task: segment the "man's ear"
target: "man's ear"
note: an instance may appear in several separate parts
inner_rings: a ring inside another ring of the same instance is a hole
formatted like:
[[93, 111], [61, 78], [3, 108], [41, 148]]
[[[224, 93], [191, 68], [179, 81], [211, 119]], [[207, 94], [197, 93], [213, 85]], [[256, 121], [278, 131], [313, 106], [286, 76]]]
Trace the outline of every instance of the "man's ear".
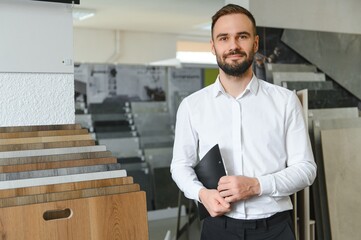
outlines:
[[257, 52], [259, 47], [259, 35], [257, 35], [255, 36], [254, 47], [254, 52]]
[[210, 40], [211, 48], [211, 53], [212, 51], [213, 55], [216, 55], [215, 48], [214, 49], [214, 44], [213, 40]]

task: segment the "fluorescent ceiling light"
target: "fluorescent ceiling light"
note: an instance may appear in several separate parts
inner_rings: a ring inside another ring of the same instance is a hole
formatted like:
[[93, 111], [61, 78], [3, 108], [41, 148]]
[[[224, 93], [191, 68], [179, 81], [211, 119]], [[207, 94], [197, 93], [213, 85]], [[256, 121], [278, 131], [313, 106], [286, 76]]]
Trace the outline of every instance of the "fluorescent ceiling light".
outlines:
[[95, 10], [89, 9], [74, 8], [73, 11], [73, 19], [78, 21], [82, 21], [91, 17], [95, 16]]
[[211, 29], [211, 22], [207, 22], [207, 23], [200, 24], [195, 26], [196, 29], [199, 29], [205, 31], [210, 31]]
[[178, 51], [176, 54], [176, 58], [182, 63], [188, 63], [207, 64], [217, 64], [216, 57], [210, 52], [192, 52]]

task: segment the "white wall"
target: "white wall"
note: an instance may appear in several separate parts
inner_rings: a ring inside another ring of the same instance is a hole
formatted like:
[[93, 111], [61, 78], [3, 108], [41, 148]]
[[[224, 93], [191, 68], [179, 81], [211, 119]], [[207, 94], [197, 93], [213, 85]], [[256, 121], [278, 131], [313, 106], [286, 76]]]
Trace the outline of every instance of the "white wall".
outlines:
[[73, 65], [72, 16], [72, 10], [69, 4], [53, 3], [24, 0], [0, 0], [0, 27], [1, 31], [0, 46], [0, 72], [35, 72], [74, 73]]
[[357, 34], [361, 34], [361, 15], [359, 12], [361, 9], [361, 0], [305, 0], [300, 1], [292, 0], [273, 0], [271, 1], [259, 0], [250, 1], [250, 11], [254, 14], [258, 26], [306, 30]]
[[12, 126], [35, 125], [64, 124], [74, 123], [75, 114], [74, 111], [74, 78], [73, 74], [57, 74], [35, 73], [0, 73], [0, 126]]
[[73, 61], [72, 32], [72, 16], [68, 6], [64, 4], [25, 0], [1, 0], [0, 5], [0, 28], [1, 32], [0, 45], [0, 126], [48, 125], [53, 124], [70, 124], [75, 122]]
[[[176, 57], [176, 49], [177, 39], [175, 35], [171, 34], [165, 34], [141, 32], [122, 31], [118, 32], [114, 30], [106, 30], [83, 28], [74, 28], [74, 56], [75, 62], [104, 63], [146, 64], [152, 62]], [[114, 52], [117, 55], [114, 57]]]

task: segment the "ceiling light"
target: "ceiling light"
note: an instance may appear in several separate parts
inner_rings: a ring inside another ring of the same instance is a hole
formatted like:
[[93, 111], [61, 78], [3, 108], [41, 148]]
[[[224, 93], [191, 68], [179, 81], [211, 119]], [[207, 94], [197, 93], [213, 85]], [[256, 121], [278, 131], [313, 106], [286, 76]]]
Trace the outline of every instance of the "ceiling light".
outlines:
[[78, 21], [82, 21], [91, 17], [95, 16], [95, 10], [91, 9], [86, 9], [74, 8], [73, 11], [73, 19]]
[[200, 24], [195, 26], [195, 28], [206, 31], [210, 31], [211, 29], [211, 22], [207, 22], [207, 23]]
[[210, 52], [192, 52], [182, 51], [178, 51], [176, 54], [176, 58], [182, 63], [188, 63], [207, 64], [217, 64], [216, 57]]

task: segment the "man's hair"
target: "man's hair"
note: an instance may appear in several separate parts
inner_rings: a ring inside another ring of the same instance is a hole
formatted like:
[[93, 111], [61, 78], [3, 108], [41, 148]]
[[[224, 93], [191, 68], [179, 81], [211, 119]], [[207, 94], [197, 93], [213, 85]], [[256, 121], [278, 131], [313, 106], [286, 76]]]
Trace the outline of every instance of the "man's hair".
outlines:
[[233, 4], [229, 4], [223, 7], [215, 13], [212, 18], [212, 24], [211, 29], [212, 39], [213, 37], [213, 31], [215, 23], [217, 22], [219, 18], [226, 15], [235, 14], [243, 14], [247, 16], [250, 20], [251, 21], [253, 26], [254, 34], [256, 34], [256, 23], [255, 19], [251, 13], [246, 9], [238, 5]]

